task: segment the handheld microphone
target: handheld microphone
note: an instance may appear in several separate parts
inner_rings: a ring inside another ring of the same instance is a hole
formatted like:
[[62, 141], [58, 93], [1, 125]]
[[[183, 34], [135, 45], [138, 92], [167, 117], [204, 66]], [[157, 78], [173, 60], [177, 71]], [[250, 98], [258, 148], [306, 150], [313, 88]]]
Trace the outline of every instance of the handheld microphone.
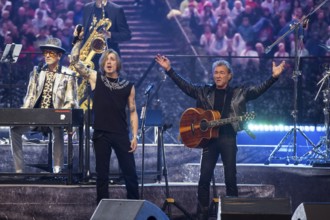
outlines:
[[74, 37], [72, 44], [73, 47], [79, 39], [79, 36], [82, 30], [82, 26], [83, 25], [79, 24], [77, 26], [77, 36]]
[[152, 89], [154, 86], [155, 85], [152, 84], [148, 85], [148, 86], [145, 91], [144, 95], [145, 95], [149, 94]]

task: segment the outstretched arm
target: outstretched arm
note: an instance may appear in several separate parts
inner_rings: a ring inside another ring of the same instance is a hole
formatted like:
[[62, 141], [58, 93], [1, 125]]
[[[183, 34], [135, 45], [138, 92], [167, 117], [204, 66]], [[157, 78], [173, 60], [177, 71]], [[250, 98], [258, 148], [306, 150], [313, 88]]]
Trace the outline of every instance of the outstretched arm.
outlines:
[[169, 71], [171, 69], [171, 65], [170, 60], [166, 57], [159, 54], [157, 54], [155, 58], [155, 60], [165, 71]]
[[274, 61], [272, 63], [272, 77], [277, 78], [281, 75], [285, 67], [285, 61], [282, 61], [277, 67]]
[[[91, 86], [91, 89], [94, 90], [96, 84], [97, 72], [94, 70], [87, 67], [79, 58], [80, 52], [80, 48], [82, 43], [83, 35], [84, 35], [83, 30], [82, 30], [79, 35], [78, 40], [73, 47], [71, 53], [70, 61], [70, 65], [72, 65], [76, 71], [78, 73], [83, 77], [88, 80]], [[77, 25], [74, 32], [74, 37], [78, 36]]]
[[200, 92], [202, 87], [203, 89], [203, 85], [200, 85], [194, 84], [189, 81], [185, 79], [180, 75], [178, 74], [172, 69], [170, 60], [165, 56], [163, 55], [157, 54], [155, 58], [155, 61], [164, 69], [166, 73], [181, 90], [189, 96], [196, 99], [198, 96], [199, 90]]
[[248, 100], [252, 100], [257, 98], [269, 89], [277, 80], [282, 73], [285, 68], [285, 61], [282, 61], [277, 67], [275, 63], [276, 62], [272, 62], [272, 77], [270, 77], [270, 78], [259, 85], [257, 86], [250, 86], [247, 92], [247, 98]]

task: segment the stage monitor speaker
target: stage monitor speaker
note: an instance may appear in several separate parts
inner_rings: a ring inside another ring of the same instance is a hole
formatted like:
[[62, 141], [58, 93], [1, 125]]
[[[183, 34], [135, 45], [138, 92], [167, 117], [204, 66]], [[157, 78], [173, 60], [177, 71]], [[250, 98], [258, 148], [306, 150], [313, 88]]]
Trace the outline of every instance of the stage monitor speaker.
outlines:
[[221, 204], [218, 210], [218, 220], [271, 220], [290, 220], [292, 214], [291, 207], [291, 203], [289, 199], [285, 198], [229, 198], [223, 197], [219, 199]]
[[90, 220], [167, 220], [169, 219], [165, 213], [158, 207], [152, 203], [148, 201], [144, 200], [131, 200], [109, 199], [102, 199], [93, 214]]
[[330, 203], [301, 203], [296, 209], [292, 217], [292, 220], [329, 220], [330, 218]]

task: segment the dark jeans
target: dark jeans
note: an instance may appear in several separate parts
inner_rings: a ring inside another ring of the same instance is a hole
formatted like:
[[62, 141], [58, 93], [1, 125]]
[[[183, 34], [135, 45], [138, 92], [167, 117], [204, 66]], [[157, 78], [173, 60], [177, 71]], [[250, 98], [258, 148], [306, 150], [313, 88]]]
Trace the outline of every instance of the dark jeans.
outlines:
[[202, 157], [201, 162], [200, 177], [198, 187], [198, 196], [199, 206], [205, 207], [209, 207], [210, 197], [210, 184], [219, 155], [220, 155], [223, 163], [224, 169], [224, 174], [226, 189], [226, 196], [238, 196], [238, 193], [236, 177], [236, 158], [237, 150], [236, 139], [236, 135], [220, 135], [219, 139], [214, 139], [209, 142], [206, 148], [203, 149]]
[[136, 172], [136, 167], [135, 163], [134, 154], [128, 152], [130, 149], [130, 142], [128, 136], [124, 135], [114, 134], [95, 130], [93, 136], [94, 148], [96, 160], [96, 167], [97, 179], [96, 183], [97, 191], [97, 204], [104, 198], [109, 198], [109, 192], [108, 188], [109, 182], [109, 172], [110, 158], [113, 149], [115, 151], [119, 164], [119, 166], [122, 172], [126, 187], [127, 193], [127, 199], [139, 199], [138, 184], [138, 178]]

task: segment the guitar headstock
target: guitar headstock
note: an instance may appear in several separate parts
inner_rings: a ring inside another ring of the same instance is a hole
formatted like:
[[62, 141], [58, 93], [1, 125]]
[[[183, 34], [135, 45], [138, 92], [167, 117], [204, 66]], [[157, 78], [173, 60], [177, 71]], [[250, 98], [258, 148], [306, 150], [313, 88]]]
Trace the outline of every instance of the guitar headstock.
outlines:
[[248, 120], [253, 120], [255, 117], [255, 112], [246, 112], [243, 117], [245, 118], [243, 119], [247, 121]]

